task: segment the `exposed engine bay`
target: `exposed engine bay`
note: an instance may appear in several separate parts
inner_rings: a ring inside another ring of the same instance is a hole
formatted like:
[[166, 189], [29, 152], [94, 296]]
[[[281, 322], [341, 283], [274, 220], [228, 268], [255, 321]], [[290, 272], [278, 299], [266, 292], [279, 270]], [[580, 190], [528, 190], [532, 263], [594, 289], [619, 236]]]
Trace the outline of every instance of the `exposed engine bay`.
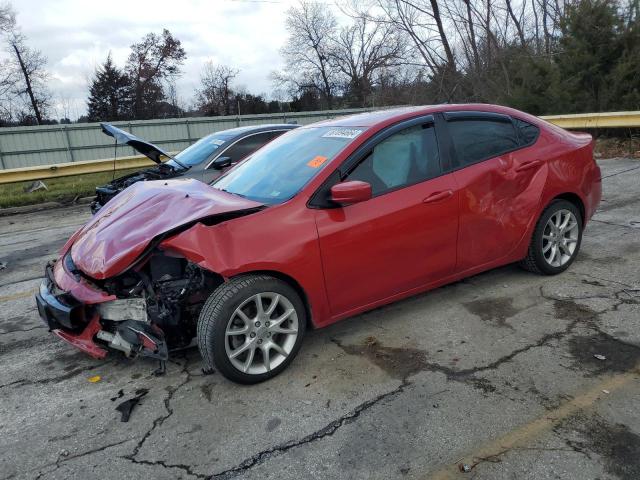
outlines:
[[90, 280], [105, 291], [117, 299], [98, 304], [94, 307], [88, 307], [88, 318], [93, 314], [98, 316], [101, 327], [96, 333], [96, 342], [106, 347], [123, 352], [127, 357], [146, 356], [163, 360], [167, 360], [169, 350], [188, 346], [196, 335], [198, 315], [209, 293], [222, 282], [222, 278], [201, 268], [181, 257], [169, 256], [158, 250], [153, 250], [129, 270], [119, 276], [103, 281]]
[[115, 179], [109, 183], [103, 186], [96, 187], [96, 197], [90, 206], [92, 214], [96, 213], [110, 200], [126, 188], [140, 181], [147, 181], [167, 179], [176, 177], [183, 173], [180, 169], [167, 164], [159, 164], [159, 165], [137, 172], [124, 176]]

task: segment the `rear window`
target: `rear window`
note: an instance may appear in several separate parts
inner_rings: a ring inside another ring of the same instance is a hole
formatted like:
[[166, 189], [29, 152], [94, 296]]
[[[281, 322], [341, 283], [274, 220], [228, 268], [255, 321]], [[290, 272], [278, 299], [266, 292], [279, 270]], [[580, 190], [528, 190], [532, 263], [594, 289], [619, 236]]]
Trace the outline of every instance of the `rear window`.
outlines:
[[472, 119], [466, 120], [452, 120], [448, 122], [448, 128], [454, 144], [458, 160], [461, 166], [468, 165], [497, 156], [520, 147], [520, 143], [514, 126], [508, 116], [505, 121], [499, 120]]
[[518, 134], [521, 146], [527, 146], [533, 144], [537, 139], [539, 135], [539, 128], [536, 126], [522, 120], [514, 119], [514, 124]]

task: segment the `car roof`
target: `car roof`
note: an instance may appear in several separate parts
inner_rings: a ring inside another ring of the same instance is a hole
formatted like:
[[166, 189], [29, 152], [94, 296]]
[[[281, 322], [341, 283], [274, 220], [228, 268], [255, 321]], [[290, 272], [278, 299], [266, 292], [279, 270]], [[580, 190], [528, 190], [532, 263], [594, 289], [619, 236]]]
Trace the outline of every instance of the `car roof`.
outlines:
[[475, 104], [444, 104], [417, 106], [398, 107], [346, 116], [314, 123], [308, 126], [339, 127], [353, 127], [374, 128], [383, 126], [414, 117], [446, 111], [474, 111], [496, 113], [515, 116], [537, 124], [541, 122], [539, 119], [523, 112], [507, 107], [489, 104]]
[[248, 134], [258, 133], [266, 131], [278, 130], [282, 130], [284, 131], [293, 129], [300, 126], [296, 124], [262, 124], [258, 125], [254, 125], [242, 126], [224, 130], [213, 132], [212, 135], [216, 135], [229, 137], [242, 136]]

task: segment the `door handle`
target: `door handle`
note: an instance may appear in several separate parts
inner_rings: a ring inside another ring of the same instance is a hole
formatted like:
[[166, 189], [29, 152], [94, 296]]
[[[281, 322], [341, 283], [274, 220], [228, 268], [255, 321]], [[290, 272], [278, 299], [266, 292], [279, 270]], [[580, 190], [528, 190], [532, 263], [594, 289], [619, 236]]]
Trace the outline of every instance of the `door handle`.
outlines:
[[533, 160], [535, 161], [524, 162], [526, 163], [521, 164], [515, 168], [515, 172], [520, 172], [532, 169], [537, 167], [543, 162], [540, 160]]
[[450, 190], [446, 190], [446, 191], [435, 192], [430, 195], [423, 200], [423, 203], [432, 203], [440, 201], [448, 198], [452, 196], [454, 191]]

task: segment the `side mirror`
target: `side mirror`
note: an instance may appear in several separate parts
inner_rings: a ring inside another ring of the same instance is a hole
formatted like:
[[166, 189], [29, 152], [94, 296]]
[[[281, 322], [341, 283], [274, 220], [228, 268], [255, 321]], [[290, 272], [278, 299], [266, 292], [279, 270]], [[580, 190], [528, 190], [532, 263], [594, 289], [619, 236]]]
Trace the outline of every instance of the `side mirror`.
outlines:
[[231, 166], [232, 162], [232, 161], [231, 157], [227, 157], [224, 156], [216, 158], [211, 165], [214, 169], [219, 170], [221, 170], [230, 166]]
[[349, 181], [336, 184], [331, 189], [331, 200], [342, 205], [354, 204], [368, 200], [372, 197], [372, 191], [370, 183], [355, 180], [353, 181]]

